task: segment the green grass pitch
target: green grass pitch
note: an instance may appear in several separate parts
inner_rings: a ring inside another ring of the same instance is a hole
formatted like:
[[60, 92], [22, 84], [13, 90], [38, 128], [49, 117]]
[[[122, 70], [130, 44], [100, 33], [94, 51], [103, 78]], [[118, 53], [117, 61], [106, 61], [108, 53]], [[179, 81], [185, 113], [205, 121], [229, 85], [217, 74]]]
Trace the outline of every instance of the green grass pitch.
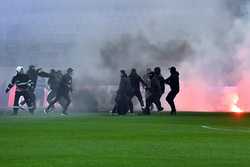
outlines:
[[[78, 167], [82, 166], [89, 167], [164, 167], [168, 166], [175, 167], [182, 167], [186, 166], [195, 167], [222, 167], [249, 166], [250, 158], [250, 116], [246, 114], [240, 116], [236, 114], [214, 113], [180, 113], [175, 117], [168, 116], [168, 113], [157, 113], [150, 116], [111, 116], [107, 114], [80, 114], [63, 117], [58, 114], [40, 115], [30, 116], [27, 114], [22, 113], [17, 116], [0, 115], [0, 167]], [[210, 129], [203, 128], [204, 125], [212, 128]]]

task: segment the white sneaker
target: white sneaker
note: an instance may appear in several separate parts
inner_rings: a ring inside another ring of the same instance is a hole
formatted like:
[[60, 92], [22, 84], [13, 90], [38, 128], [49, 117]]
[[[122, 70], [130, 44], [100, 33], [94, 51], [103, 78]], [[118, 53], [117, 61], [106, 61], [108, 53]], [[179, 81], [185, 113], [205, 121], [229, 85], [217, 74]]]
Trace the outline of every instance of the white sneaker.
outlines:
[[61, 116], [67, 116], [69, 114], [65, 113], [61, 113]]
[[48, 114], [48, 113], [47, 109], [44, 109], [44, 113], [47, 114]]

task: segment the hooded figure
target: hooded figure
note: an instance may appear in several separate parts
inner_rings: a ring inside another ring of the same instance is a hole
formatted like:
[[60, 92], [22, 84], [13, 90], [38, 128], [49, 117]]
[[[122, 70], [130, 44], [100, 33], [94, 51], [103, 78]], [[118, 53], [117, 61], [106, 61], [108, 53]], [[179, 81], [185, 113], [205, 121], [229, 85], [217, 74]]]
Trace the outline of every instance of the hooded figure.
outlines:
[[27, 74], [31, 80], [33, 84], [32, 85], [32, 91], [34, 92], [35, 89], [37, 84], [38, 77], [40, 74], [42, 69], [41, 68], [37, 68], [33, 65], [30, 65], [28, 70], [27, 73]]
[[54, 106], [55, 103], [59, 101], [63, 98], [66, 100], [65, 105], [63, 105], [60, 103], [62, 105], [63, 109], [62, 113], [63, 115], [67, 115], [67, 111], [68, 107], [69, 106], [71, 102], [70, 93], [71, 92], [73, 91], [72, 85], [72, 81], [73, 69], [68, 67], [67, 72], [65, 75], [63, 75], [59, 83], [56, 94], [56, 98], [50, 102], [48, 107], [46, 108], [44, 112], [47, 113], [50, 109], [50, 108]]
[[121, 73], [121, 77], [117, 94], [115, 101], [116, 101], [114, 108], [113, 107], [112, 113], [118, 113], [120, 115], [124, 115], [128, 112], [129, 108], [129, 96], [131, 93], [131, 87], [130, 82], [125, 71], [123, 70], [121, 70], [120, 73]]
[[[33, 65], [30, 65], [29, 68], [26, 73], [29, 77], [32, 82], [31, 88], [29, 89], [30, 97], [32, 104], [34, 108], [35, 111], [36, 108], [36, 98], [35, 91], [37, 83], [38, 78], [40, 75], [42, 69], [41, 68], [35, 69], [37, 68]], [[26, 103], [24, 99], [20, 104], [23, 105]]]
[[[56, 98], [57, 91], [59, 86], [59, 82], [61, 81], [57, 80], [56, 73], [56, 72], [53, 68], [52, 70], [51, 68], [50, 73], [48, 73], [48, 80], [47, 82], [50, 90], [47, 97], [47, 102], [50, 103]], [[53, 111], [55, 110], [55, 106], [53, 104], [51, 108], [52, 110]]]
[[150, 72], [149, 74], [149, 78], [150, 80], [147, 85], [146, 88], [146, 106], [143, 112], [144, 114], [149, 115], [150, 115], [150, 109], [153, 103], [155, 103], [155, 104], [159, 110], [160, 108], [159, 95], [161, 91], [160, 83], [159, 82], [157, 78], [156, 77], [154, 72]]
[[164, 109], [161, 105], [161, 101], [160, 101], [163, 94], [164, 94], [165, 90], [165, 80], [161, 73], [161, 71], [160, 67], [157, 67], [154, 69], [155, 77], [158, 81], [160, 85], [160, 93], [158, 95], [158, 99], [157, 104], [158, 102], [159, 107], [156, 108], [158, 108], [158, 112], [162, 111]]
[[174, 100], [176, 96], [179, 92], [180, 88], [179, 87], [179, 73], [176, 69], [175, 67], [171, 67], [170, 69], [169, 67], [170, 73], [170, 77], [165, 80], [166, 84], [168, 84], [170, 86], [170, 90], [171, 89], [166, 98], [166, 100], [169, 104], [171, 108], [171, 115], [176, 115], [176, 109], [175, 105]]
[[132, 99], [135, 95], [136, 96], [140, 103], [142, 109], [144, 106], [144, 104], [142, 96], [140, 89], [140, 84], [146, 85], [142, 78], [137, 74], [136, 69], [132, 69], [130, 74], [129, 77], [130, 82], [131, 86], [131, 93], [129, 97], [129, 108], [131, 113], [135, 112], [133, 110], [133, 106]]

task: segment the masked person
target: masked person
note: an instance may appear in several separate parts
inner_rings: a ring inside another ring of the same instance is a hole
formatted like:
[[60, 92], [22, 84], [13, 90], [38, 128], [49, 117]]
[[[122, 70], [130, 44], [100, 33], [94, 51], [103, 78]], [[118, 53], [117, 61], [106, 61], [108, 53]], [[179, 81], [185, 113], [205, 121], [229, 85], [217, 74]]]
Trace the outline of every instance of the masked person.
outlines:
[[[37, 83], [38, 77], [42, 69], [40, 68], [36, 69], [34, 65], [30, 65], [28, 71], [26, 73], [29, 77], [32, 82], [31, 88], [29, 89], [30, 97], [34, 110], [36, 109], [36, 98], [35, 91]], [[25, 104], [25, 101], [23, 101], [20, 103], [21, 105]]]
[[140, 84], [146, 85], [145, 84], [145, 83], [141, 77], [137, 74], [136, 69], [132, 69], [130, 74], [129, 77], [130, 82], [131, 86], [131, 93], [129, 97], [129, 108], [131, 113], [135, 112], [134, 111], [133, 109], [133, 105], [132, 98], [136, 96], [139, 101], [142, 109], [144, 106], [144, 104], [142, 96], [140, 89]]
[[119, 86], [115, 100], [116, 102], [114, 107], [112, 111], [112, 113], [118, 113], [120, 115], [124, 115], [128, 112], [129, 108], [129, 97], [131, 90], [130, 82], [126, 73], [125, 70], [122, 70], [120, 71], [121, 77], [120, 81]]
[[29, 92], [31, 88], [32, 82], [27, 74], [24, 73], [24, 69], [22, 66], [18, 66], [16, 69], [17, 74], [12, 78], [11, 82], [8, 86], [8, 87], [5, 92], [8, 93], [11, 88], [15, 85], [16, 85], [15, 98], [14, 100], [13, 115], [17, 115], [19, 107], [19, 100], [21, 96], [23, 96], [25, 101], [27, 104], [29, 108], [29, 112], [33, 114], [34, 110], [33, 106], [32, 105], [32, 101], [30, 96], [30, 92]]
[[158, 80], [155, 76], [155, 73], [154, 72], [150, 72], [149, 75], [149, 79], [150, 79], [148, 83], [147, 82], [146, 91], [146, 106], [144, 110], [143, 111], [144, 114], [149, 115], [150, 115], [150, 107], [151, 107], [153, 103], [158, 107], [156, 108], [160, 108], [159, 98], [158, 98], [161, 91], [161, 89], [160, 84]]
[[[53, 99], [54, 100], [56, 97], [56, 95], [58, 87], [60, 81], [57, 80], [56, 75], [56, 71], [53, 69], [51, 69], [49, 73], [44, 72], [41, 74], [43, 74], [42, 76], [46, 78], [48, 78], [48, 79], [47, 83], [49, 88], [49, 92], [47, 96], [47, 99], [46, 99], [48, 103], [51, 103]], [[52, 107], [51, 105], [51, 109], [54, 110], [55, 108], [54, 104]]]
[[[150, 92], [146, 90], [148, 89], [145, 88], [150, 87], [151, 81], [150, 77], [150, 73], [152, 72], [151, 68], [147, 68], [146, 71], [146, 72], [143, 76], [144, 83], [145, 83], [144, 87], [145, 91], [144, 96], [145, 94], [145, 102], [147, 98], [149, 96]], [[150, 111], [152, 111], [154, 109], [154, 105], [152, 104], [150, 107]]]
[[170, 86], [170, 90], [171, 89], [166, 98], [166, 100], [169, 104], [171, 108], [171, 115], [176, 115], [176, 109], [175, 105], [174, 100], [176, 96], [179, 92], [180, 89], [179, 84], [179, 73], [176, 69], [175, 67], [171, 67], [170, 69], [169, 67], [170, 73], [170, 77], [165, 80], [166, 84], [168, 84]]
[[158, 104], [160, 104], [160, 107], [158, 108], [158, 112], [162, 111], [164, 109], [161, 105], [161, 101], [160, 100], [165, 91], [165, 80], [161, 73], [161, 71], [160, 67], [156, 67], [154, 70], [155, 76], [156, 78], [159, 82], [161, 91], [160, 92], [158, 95]]
[[65, 115], [67, 115], [67, 111], [69, 104], [70, 106], [71, 101], [70, 94], [72, 91], [73, 90], [72, 85], [72, 81], [73, 69], [68, 67], [67, 72], [64, 76], [63, 74], [61, 81], [59, 83], [56, 93], [56, 98], [50, 102], [48, 107], [45, 109], [45, 113], [49, 113], [48, 112], [52, 106], [62, 98], [64, 98], [66, 102], [65, 101], [65, 105], [63, 105], [61, 104], [63, 108], [62, 114]]

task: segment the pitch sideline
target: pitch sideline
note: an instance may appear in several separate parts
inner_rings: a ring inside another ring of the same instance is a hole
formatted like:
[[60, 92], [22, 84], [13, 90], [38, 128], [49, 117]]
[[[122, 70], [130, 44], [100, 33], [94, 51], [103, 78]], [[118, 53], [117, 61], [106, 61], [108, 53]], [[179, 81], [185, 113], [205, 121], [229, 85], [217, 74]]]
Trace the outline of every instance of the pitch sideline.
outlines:
[[222, 128], [218, 128], [212, 127], [206, 125], [202, 125], [201, 128], [212, 130], [217, 131], [233, 132], [237, 132], [250, 133], [250, 128], [249, 130], [237, 129]]

